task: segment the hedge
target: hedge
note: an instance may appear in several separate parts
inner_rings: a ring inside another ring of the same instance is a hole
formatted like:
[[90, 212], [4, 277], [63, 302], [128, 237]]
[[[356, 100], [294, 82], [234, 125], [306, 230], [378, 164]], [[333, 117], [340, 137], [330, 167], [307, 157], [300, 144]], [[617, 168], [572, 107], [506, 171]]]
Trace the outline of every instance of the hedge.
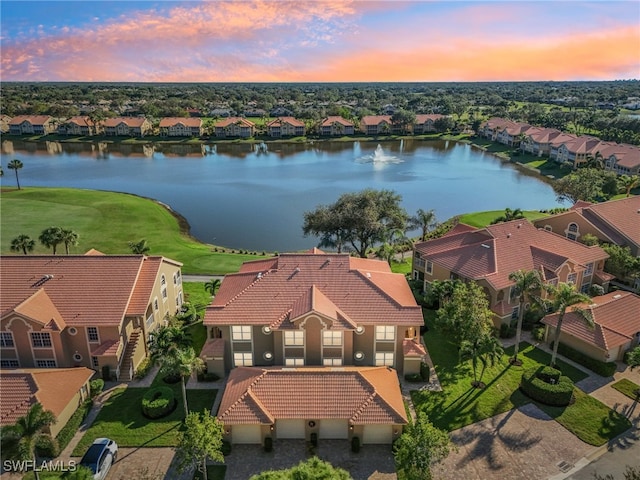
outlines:
[[618, 365], [614, 362], [605, 362], [594, 359], [562, 343], [559, 343], [558, 348], [558, 353], [574, 361], [600, 375], [604, 377], [611, 377], [615, 372]]
[[559, 370], [548, 367], [539, 366], [525, 370], [522, 376], [520, 387], [523, 392], [532, 399], [544, 404], [554, 406], [566, 406], [572, 401], [574, 386], [572, 380], [566, 376], [562, 376]]
[[93, 398], [100, 394], [103, 391], [104, 387], [104, 380], [100, 378], [93, 380], [90, 383], [90, 394], [91, 398]]
[[67, 422], [65, 426], [60, 431], [56, 437], [60, 450], [64, 450], [74, 436], [79, 430], [80, 426], [90, 411], [93, 404], [92, 400], [88, 400], [83, 403], [80, 406]]
[[172, 412], [177, 403], [172, 388], [162, 386], [160, 387], [151, 388], [144, 396], [142, 400], [142, 410], [144, 415], [149, 418], [154, 419], [160, 418], [165, 416]]

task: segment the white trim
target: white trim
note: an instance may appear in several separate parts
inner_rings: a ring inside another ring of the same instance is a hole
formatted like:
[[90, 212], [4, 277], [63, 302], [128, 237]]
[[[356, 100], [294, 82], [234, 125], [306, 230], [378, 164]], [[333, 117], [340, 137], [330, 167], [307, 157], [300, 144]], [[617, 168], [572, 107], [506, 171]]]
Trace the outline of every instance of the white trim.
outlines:
[[[96, 344], [100, 344], [100, 333], [98, 327], [92, 326], [88, 326], [84, 328], [86, 329], [85, 330], [87, 341], [87, 343], [91, 344], [92, 343]], [[94, 328], [97, 335], [97, 340], [91, 340], [89, 334], [89, 330], [90, 328]]]

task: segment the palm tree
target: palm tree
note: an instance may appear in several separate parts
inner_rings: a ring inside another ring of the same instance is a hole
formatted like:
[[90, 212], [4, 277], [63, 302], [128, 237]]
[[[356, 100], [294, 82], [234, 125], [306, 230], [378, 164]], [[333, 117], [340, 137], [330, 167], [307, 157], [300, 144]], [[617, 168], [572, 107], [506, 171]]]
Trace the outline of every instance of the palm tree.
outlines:
[[209, 282], [205, 282], [204, 287], [205, 291], [209, 292], [213, 298], [220, 287], [221, 283], [220, 279], [214, 278], [212, 278]]
[[173, 354], [176, 350], [185, 349], [192, 345], [190, 337], [187, 330], [174, 323], [170, 323], [169, 325], [160, 327], [153, 335], [148, 345], [151, 359], [154, 362], [163, 362], [165, 357]]
[[[41, 403], [35, 403], [30, 407], [25, 416], [19, 418], [14, 425], [5, 426], [2, 430], [2, 435], [3, 447], [7, 446], [13, 454], [12, 456], [17, 460], [33, 460], [35, 466], [36, 452], [36, 445], [43, 439], [53, 441], [49, 433], [47, 433], [48, 427], [56, 422], [55, 415], [50, 411], [44, 411]], [[36, 479], [39, 478], [38, 471], [34, 469]]]
[[517, 208], [513, 210], [506, 208], [503, 215], [497, 218], [490, 223], [495, 224], [504, 222], [513, 221], [512, 220], [525, 218], [523, 213], [522, 213], [521, 209]]
[[621, 189], [626, 193], [626, 197], [629, 197], [631, 190], [639, 186], [640, 184], [640, 176], [636, 175], [631, 176], [623, 175], [618, 178], [618, 183]]
[[409, 218], [408, 225], [409, 229], [421, 229], [421, 241], [426, 241], [427, 235], [430, 229], [437, 227], [437, 222], [434, 209], [426, 211], [422, 209], [418, 209], [415, 215]]
[[39, 240], [44, 246], [48, 248], [52, 248], [52, 252], [55, 256], [58, 244], [62, 243], [63, 239], [63, 231], [61, 227], [53, 226], [42, 231], [41, 235], [39, 236]]
[[185, 418], [189, 413], [186, 394], [186, 383], [189, 377], [194, 373], [199, 373], [203, 371], [205, 367], [204, 362], [201, 358], [197, 356], [193, 347], [189, 346], [188, 348], [174, 350], [172, 354], [164, 358], [163, 363], [160, 370], [169, 373], [178, 374], [181, 378], [181, 384], [184, 408], [185, 412]]
[[22, 251], [25, 256], [29, 252], [33, 251], [35, 247], [35, 241], [25, 234], [22, 234], [15, 238], [11, 242], [11, 250], [17, 252]]
[[146, 240], [147, 239], [142, 239], [138, 242], [129, 242], [129, 245], [128, 243], [130, 249], [133, 254], [145, 254], [149, 252], [150, 248]]
[[61, 237], [63, 244], [64, 242], [66, 254], [69, 255], [69, 246], [74, 246], [78, 245], [78, 241], [79, 235], [72, 230], [63, 229]]
[[[498, 339], [489, 332], [485, 332], [471, 340], [465, 340], [461, 342], [459, 354], [461, 360], [471, 360], [474, 377], [472, 384], [473, 388], [484, 388], [484, 384], [481, 381], [488, 363], [492, 366], [499, 360], [504, 351]], [[482, 363], [482, 368], [478, 377], [478, 363]]]
[[16, 180], [18, 189], [19, 190], [21, 189], [18, 176], [18, 170], [22, 169], [23, 168], [23, 164], [20, 160], [16, 159], [12, 159], [8, 164], [7, 167], [10, 169], [15, 171]]
[[[562, 325], [566, 311], [573, 306], [582, 303], [591, 303], [590, 297], [582, 293], [578, 292], [573, 284], [565, 283], [561, 283], [557, 285], [546, 285], [545, 289], [551, 298], [547, 304], [558, 316], [554, 340], [553, 350], [550, 365], [555, 366]], [[589, 325], [593, 327], [593, 320], [588, 312], [574, 306], [573, 311]]]
[[515, 364], [519, 364], [518, 353], [525, 307], [526, 303], [532, 299], [541, 288], [542, 283], [538, 270], [532, 270], [528, 271], [524, 270], [519, 270], [509, 274], [509, 280], [515, 283], [514, 287], [519, 300], [519, 307], [514, 355], [511, 359], [511, 363]]

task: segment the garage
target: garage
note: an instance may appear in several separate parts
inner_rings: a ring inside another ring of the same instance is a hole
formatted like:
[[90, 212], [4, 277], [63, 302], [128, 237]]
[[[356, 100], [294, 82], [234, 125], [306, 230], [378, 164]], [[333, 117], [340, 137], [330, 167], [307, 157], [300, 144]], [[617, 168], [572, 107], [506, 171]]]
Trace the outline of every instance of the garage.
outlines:
[[305, 439], [305, 421], [302, 419], [279, 419], [276, 423], [276, 435], [278, 439]]
[[260, 425], [232, 425], [232, 443], [239, 444], [262, 444], [261, 429]]
[[344, 419], [324, 419], [319, 421], [319, 439], [348, 439], [348, 421]]
[[393, 435], [392, 425], [365, 425], [363, 432], [363, 444], [391, 444]]

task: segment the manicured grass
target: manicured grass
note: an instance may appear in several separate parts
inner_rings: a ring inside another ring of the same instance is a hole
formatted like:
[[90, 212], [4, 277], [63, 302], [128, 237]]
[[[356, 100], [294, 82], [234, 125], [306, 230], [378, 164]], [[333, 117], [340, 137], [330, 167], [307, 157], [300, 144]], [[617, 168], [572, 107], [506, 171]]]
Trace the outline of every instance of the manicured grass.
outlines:
[[190, 336], [193, 347], [197, 355], [199, 355], [201, 351], [203, 346], [207, 339], [207, 333], [206, 328], [203, 324], [201, 320], [196, 323], [191, 324], [186, 328]]
[[622, 379], [611, 385], [611, 386], [634, 401], [640, 400], [640, 392], [640, 385], [637, 384], [627, 379]]
[[392, 260], [390, 267], [391, 267], [392, 272], [397, 273], [407, 274], [411, 272], [412, 262], [412, 257], [411, 253], [406, 253], [404, 261], [400, 261]]
[[183, 282], [183, 289], [185, 296], [185, 301], [189, 302], [196, 307], [196, 309], [201, 318], [204, 313], [206, 307], [211, 303], [212, 299], [211, 295], [204, 289], [204, 282]]
[[163, 255], [183, 263], [183, 273], [196, 273], [223, 274], [237, 271], [243, 261], [259, 259], [260, 255], [213, 252], [211, 246], [198, 242], [181, 231], [179, 221], [165, 208], [156, 202], [129, 194], [64, 188], [28, 188], [21, 190], [3, 190], [1, 195], [2, 201], [2, 214], [0, 220], [1, 241], [0, 252], [4, 254], [12, 253], [10, 249], [11, 240], [20, 234], [26, 234], [36, 241], [35, 255], [52, 253], [36, 240], [42, 231], [53, 224], [73, 230], [79, 234], [79, 245], [71, 248], [71, 253], [80, 254], [92, 248], [107, 254], [130, 254], [128, 242], [145, 238], [150, 246], [150, 254]]
[[[436, 427], [451, 431], [477, 422], [531, 402], [519, 389], [521, 377], [524, 370], [539, 365], [549, 365], [550, 355], [525, 342], [521, 344], [519, 357], [522, 361], [522, 366], [510, 365], [508, 359], [513, 353], [513, 347], [507, 348], [501, 362], [492, 367], [488, 367], [482, 380], [487, 386], [481, 390], [470, 387], [473, 377], [469, 362], [459, 363], [457, 348], [446, 336], [433, 327], [434, 311], [425, 310], [425, 318], [429, 330], [423, 336], [443, 388], [443, 392], [412, 391], [411, 394], [416, 410], [425, 412]], [[575, 388], [576, 402], [572, 406], [557, 408], [538, 405], [566, 428], [584, 441], [593, 445], [602, 445], [631, 426], [626, 419], [600, 402]], [[585, 372], [558, 360], [559, 369], [576, 383], [588, 376]]]
[[[504, 215], [504, 210], [496, 210], [492, 211], [477, 212], [460, 215], [459, 222], [479, 228], [484, 228], [497, 218]], [[522, 211], [525, 218], [531, 221], [533, 221], [549, 215], [538, 211]]]
[[[184, 417], [184, 410], [179, 383], [168, 386], [173, 389], [178, 403], [176, 408], [169, 416], [155, 420], [150, 420], [142, 415], [141, 404], [142, 398], [148, 389], [144, 388], [118, 388], [111, 395], [98, 415], [94, 423], [87, 431], [73, 452], [73, 456], [81, 456], [96, 438], [107, 437], [116, 441], [120, 447], [164, 447], [177, 445], [178, 437]], [[187, 390], [187, 399], [190, 411], [197, 411], [210, 410], [217, 394], [217, 390]], [[159, 375], [153, 384], [158, 384], [162, 382]]]

